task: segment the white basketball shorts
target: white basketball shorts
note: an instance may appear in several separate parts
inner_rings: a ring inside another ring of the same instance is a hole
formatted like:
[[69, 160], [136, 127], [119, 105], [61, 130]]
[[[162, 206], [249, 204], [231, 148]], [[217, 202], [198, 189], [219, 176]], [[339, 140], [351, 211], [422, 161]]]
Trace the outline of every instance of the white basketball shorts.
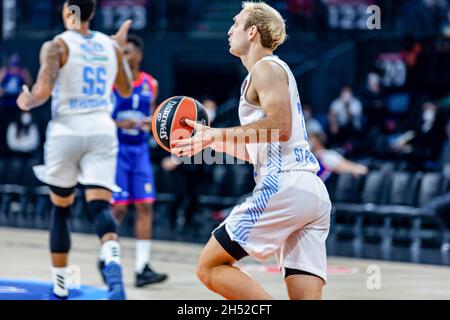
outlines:
[[78, 135], [62, 133], [61, 130], [48, 130], [47, 137], [44, 148], [44, 165], [34, 167], [34, 171], [37, 178], [48, 185], [64, 188], [70, 188], [76, 186], [78, 182], [83, 185], [92, 185], [106, 188], [114, 192], [119, 192], [122, 190], [115, 184], [116, 163], [117, 159], [118, 145], [116, 134], [100, 134], [100, 131], [90, 136], [88, 131], [83, 135]]
[[[235, 207], [227, 218], [213, 233], [225, 226], [226, 232], [233, 243], [239, 244], [246, 253], [258, 260], [264, 260], [274, 254], [284, 276], [286, 268], [298, 270], [316, 275], [327, 282], [326, 240], [329, 232], [331, 204], [327, 190], [321, 179], [315, 173], [304, 171], [292, 171], [259, 177], [252, 195], [241, 204]], [[229, 249], [223, 248], [233, 256]], [[223, 245], [216, 234], [216, 239]]]

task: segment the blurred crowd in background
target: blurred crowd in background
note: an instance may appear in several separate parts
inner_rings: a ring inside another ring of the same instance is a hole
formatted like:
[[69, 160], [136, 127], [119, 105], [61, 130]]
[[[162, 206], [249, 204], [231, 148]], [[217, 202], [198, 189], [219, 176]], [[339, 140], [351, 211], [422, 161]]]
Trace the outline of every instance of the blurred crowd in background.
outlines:
[[[407, 31], [416, 35], [434, 36], [438, 34], [450, 35], [450, 17], [447, 0], [400, 0], [394, 1], [384, 0], [266, 0], [286, 18], [289, 33], [306, 32], [318, 36], [326, 36], [335, 37], [337, 33], [329, 34], [330, 31], [364, 31], [366, 27], [367, 7], [371, 5], [377, 5], [382, 9], [384, 33], [392, 35], [401, 34]], [[219, 0], [99, 0], [99, 16], [95, 22], [95, 27], [100, 29], [111, 30], [118, 28], [123, 20], [130, 18], [134, 19], [134, 30], [157, 32], [163, 34], [173, 32], [191, 33], [200, 32], [204, 35], [209, 32], [215, 32], [221, 30], [229, 24], [230, 20], [240, 7], [242, 1], [236, 0], [227, 1]], [[59, 30], [63, 27], [59, 14], [62, 1], [56, 0], [41, 1], [21, 0], [20, 5], [16, 10], [21, 22], [17, 32], [41, 32], [45, 30]], [[343, 37], [347, 34], [341, 33]]]
[[[387, 49], [367, 57], [359, 57], [358, 65], [369, 71], [357, 79], [356, 83], [341, 83], [338, 94], [323, 106], [317, 106], [307, 99], [301, 100], [312, 150], [322, 163], [321, 176], [326, 182], [332, 174], [348, 172], [357, 175], [365, 175], [373, 167], [390, 162], [397, 170], [441, 172], [450, 168], [449, 124], [450, 104], [450, 4], [444, 0], [401, 0], [397, 1], [355, 0], [272, 0], [268, 1], [286, 17], [289, 35], [299, 34], [310, 39], [328, 38], [337, 43], [363, 37], [395, 42], [396, 50]], [[217, 34], [224, 38], [234, 14], [239, 11], [240, 1], [172, 0], [131, 0], [127, 1], [99, 0], [99, 14], [94, 26], [102, 30], [114, 30], [124, 19], [133, 18], [135, 32], [148, 32], [161, 37], [179, 36], [191, 38], [212, 37]], [[3, 56], [3, 66], [0, 70], [0, 157], [4, 159], [41, 159], [46, 127], [50, 115], [47, 107], [28, 113], [19, 112], [15, 102], [23, 84], [32, 85], [35, 75], [31, 75], [19, 52], [10, 52]], [[192, 218], [198, 210], [200, 195], [205, 195], [205, 189], [217, 182], [216, 166], [177, 164], [153, 141], [149, 141], [157, 179], [157, 188], [173, 203], [168, 208], [173, 224], [187, 228], [196, 221]], [[16, 13], [23, 22], [11, 34], [3, 32], [3, 37], [13, 37], [23, 34], [39, 33], [43, 30], [57, 32], [62, 30], [61, 20], [58, 14], [61, 1], [26, 1], [21, 1]], [[196, 98], [207, 108], [213, 126], [224, 127], [238, 125], [238, 91], [228, 94], [236, 97], [225, 102], [219, 101], [210, 91]], [[367, 7], [374, 3], [382, 8], [382, 31], [366, 34]], [[234, 197], [252, 190], [251, 166], [243, 165], [250, 178], [229, 192]], [[300, 97], [306, 96], [300, 87]], [[227, 175], [230, 171], [222, 171], [223, 176]]]

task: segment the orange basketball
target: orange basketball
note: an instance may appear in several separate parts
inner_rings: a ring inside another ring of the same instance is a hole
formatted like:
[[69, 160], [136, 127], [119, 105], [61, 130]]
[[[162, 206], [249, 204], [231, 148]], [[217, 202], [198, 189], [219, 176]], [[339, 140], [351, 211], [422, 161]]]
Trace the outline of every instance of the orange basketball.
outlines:
[[152, 123], [152, 131], [156, 141], [161, 147], [171, 153], [171, 141], [188, 138], [192, 136], [194, 129], [185, 124], [184, 120], [189, 119], [193, 121], [202, 123], [204, 125], [209, 125], [209, 121], [208, 116], [204, 107], [200, 102], [190, 97], [182, 96], [176, 96], [168, 99], [161, 103], [153, 114]]

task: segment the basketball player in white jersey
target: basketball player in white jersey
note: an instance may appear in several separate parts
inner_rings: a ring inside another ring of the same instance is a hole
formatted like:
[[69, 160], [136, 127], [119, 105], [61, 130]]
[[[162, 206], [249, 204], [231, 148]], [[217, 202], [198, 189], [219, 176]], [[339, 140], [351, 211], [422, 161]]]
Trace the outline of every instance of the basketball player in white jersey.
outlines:
[[103, 271], [109, 287], [109, 299], [125, 299], [125, 294], [120, 263], [120, 248], [118, 239], [116, 222], [112, 216], [110, 205], [112, 191], [120, 191], [115, 182], [116, 155], [118, 146], [115, 124], [110, 115], [112, 108], [111, 96], [113, 84], [123, 96], [130, 96], [132, 92], [132, 83], [128, 65], [122, 56], [122, 48], [125, 44], [131, 21], [125, 22], [114, 38], [90, 30], [90, 23], [95, 13], [96, 0], [68, 0], [64, 2], [63, 17], [65, 25], [68, 30], [43, 45], [40, 55], [41, 65], [36, 83], [31, 92], [25, 85], [17, 103], [22, 110], [27, 111], [43, 104], [52, 96], [52, 119], [48, 127], [45, 148], [45, 166], [34, 167], [36, 176], [50, 187], [50, 197], [53, 205], [50, 229], [50, 248], [52, 261], [53, 285], [53, 298], [67, 299], [69, 293], [66, 282], [69, 250], [71, 245], [69, 223], [71, 208], [75, 198], [75, 186], [80, 183], [86, 187], [85, 195], [89, 210], [89, 217], [101, 242], [106, 265]]
[[196, 129], [196, 134], [190, 139], [173, 141], [173, 152], [180, 156], [190, 156], [209, 146], [220, 152], [225, 152], [254, 164], [256, 186], [252, 195], [243, 203], [235, 207], [225, 221], [218, 227], [200, 255], [196, 272], [198, 277], [206, 287], [228, 299], [271, 299], [270, 295], [253, 279], [233, 265], [248, 254], [261, 261], [274, 254], [284, 277], [290, 299], [321, 299], [323, 286], [327, 280], [326, 247], [325, 242], [328, 234], [331, 206], [327, 190], [317, 175], [319, 164], [310, 151], [296, 81], [288, 66], [273, 54], [286, 37], [284, 20], [278, 12], [265, 3], [243, 2], [243, 9], [234, 19], [234, 24], [229, 31], [230, 52], [241, 59], [249, 73], [242, 87], [239, 111], [241, 127], [221, 129], [206, 127], [188, 120], [188, 124]]

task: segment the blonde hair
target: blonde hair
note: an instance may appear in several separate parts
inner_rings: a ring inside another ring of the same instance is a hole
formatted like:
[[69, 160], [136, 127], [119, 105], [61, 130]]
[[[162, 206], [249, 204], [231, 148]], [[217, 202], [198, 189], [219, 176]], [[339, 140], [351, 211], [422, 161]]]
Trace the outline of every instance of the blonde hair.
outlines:
[[249, 16], [245, 26], [245, 30], [252, 26], [256, 26], [261, 36], [261, 46], [275, 50], [284, 42], [287, 36], [285, 22], [280, 13], [269, 5], [263, 2], [254, 2], [246, 1], [241, 4], [244, 10], [249, 13]]

